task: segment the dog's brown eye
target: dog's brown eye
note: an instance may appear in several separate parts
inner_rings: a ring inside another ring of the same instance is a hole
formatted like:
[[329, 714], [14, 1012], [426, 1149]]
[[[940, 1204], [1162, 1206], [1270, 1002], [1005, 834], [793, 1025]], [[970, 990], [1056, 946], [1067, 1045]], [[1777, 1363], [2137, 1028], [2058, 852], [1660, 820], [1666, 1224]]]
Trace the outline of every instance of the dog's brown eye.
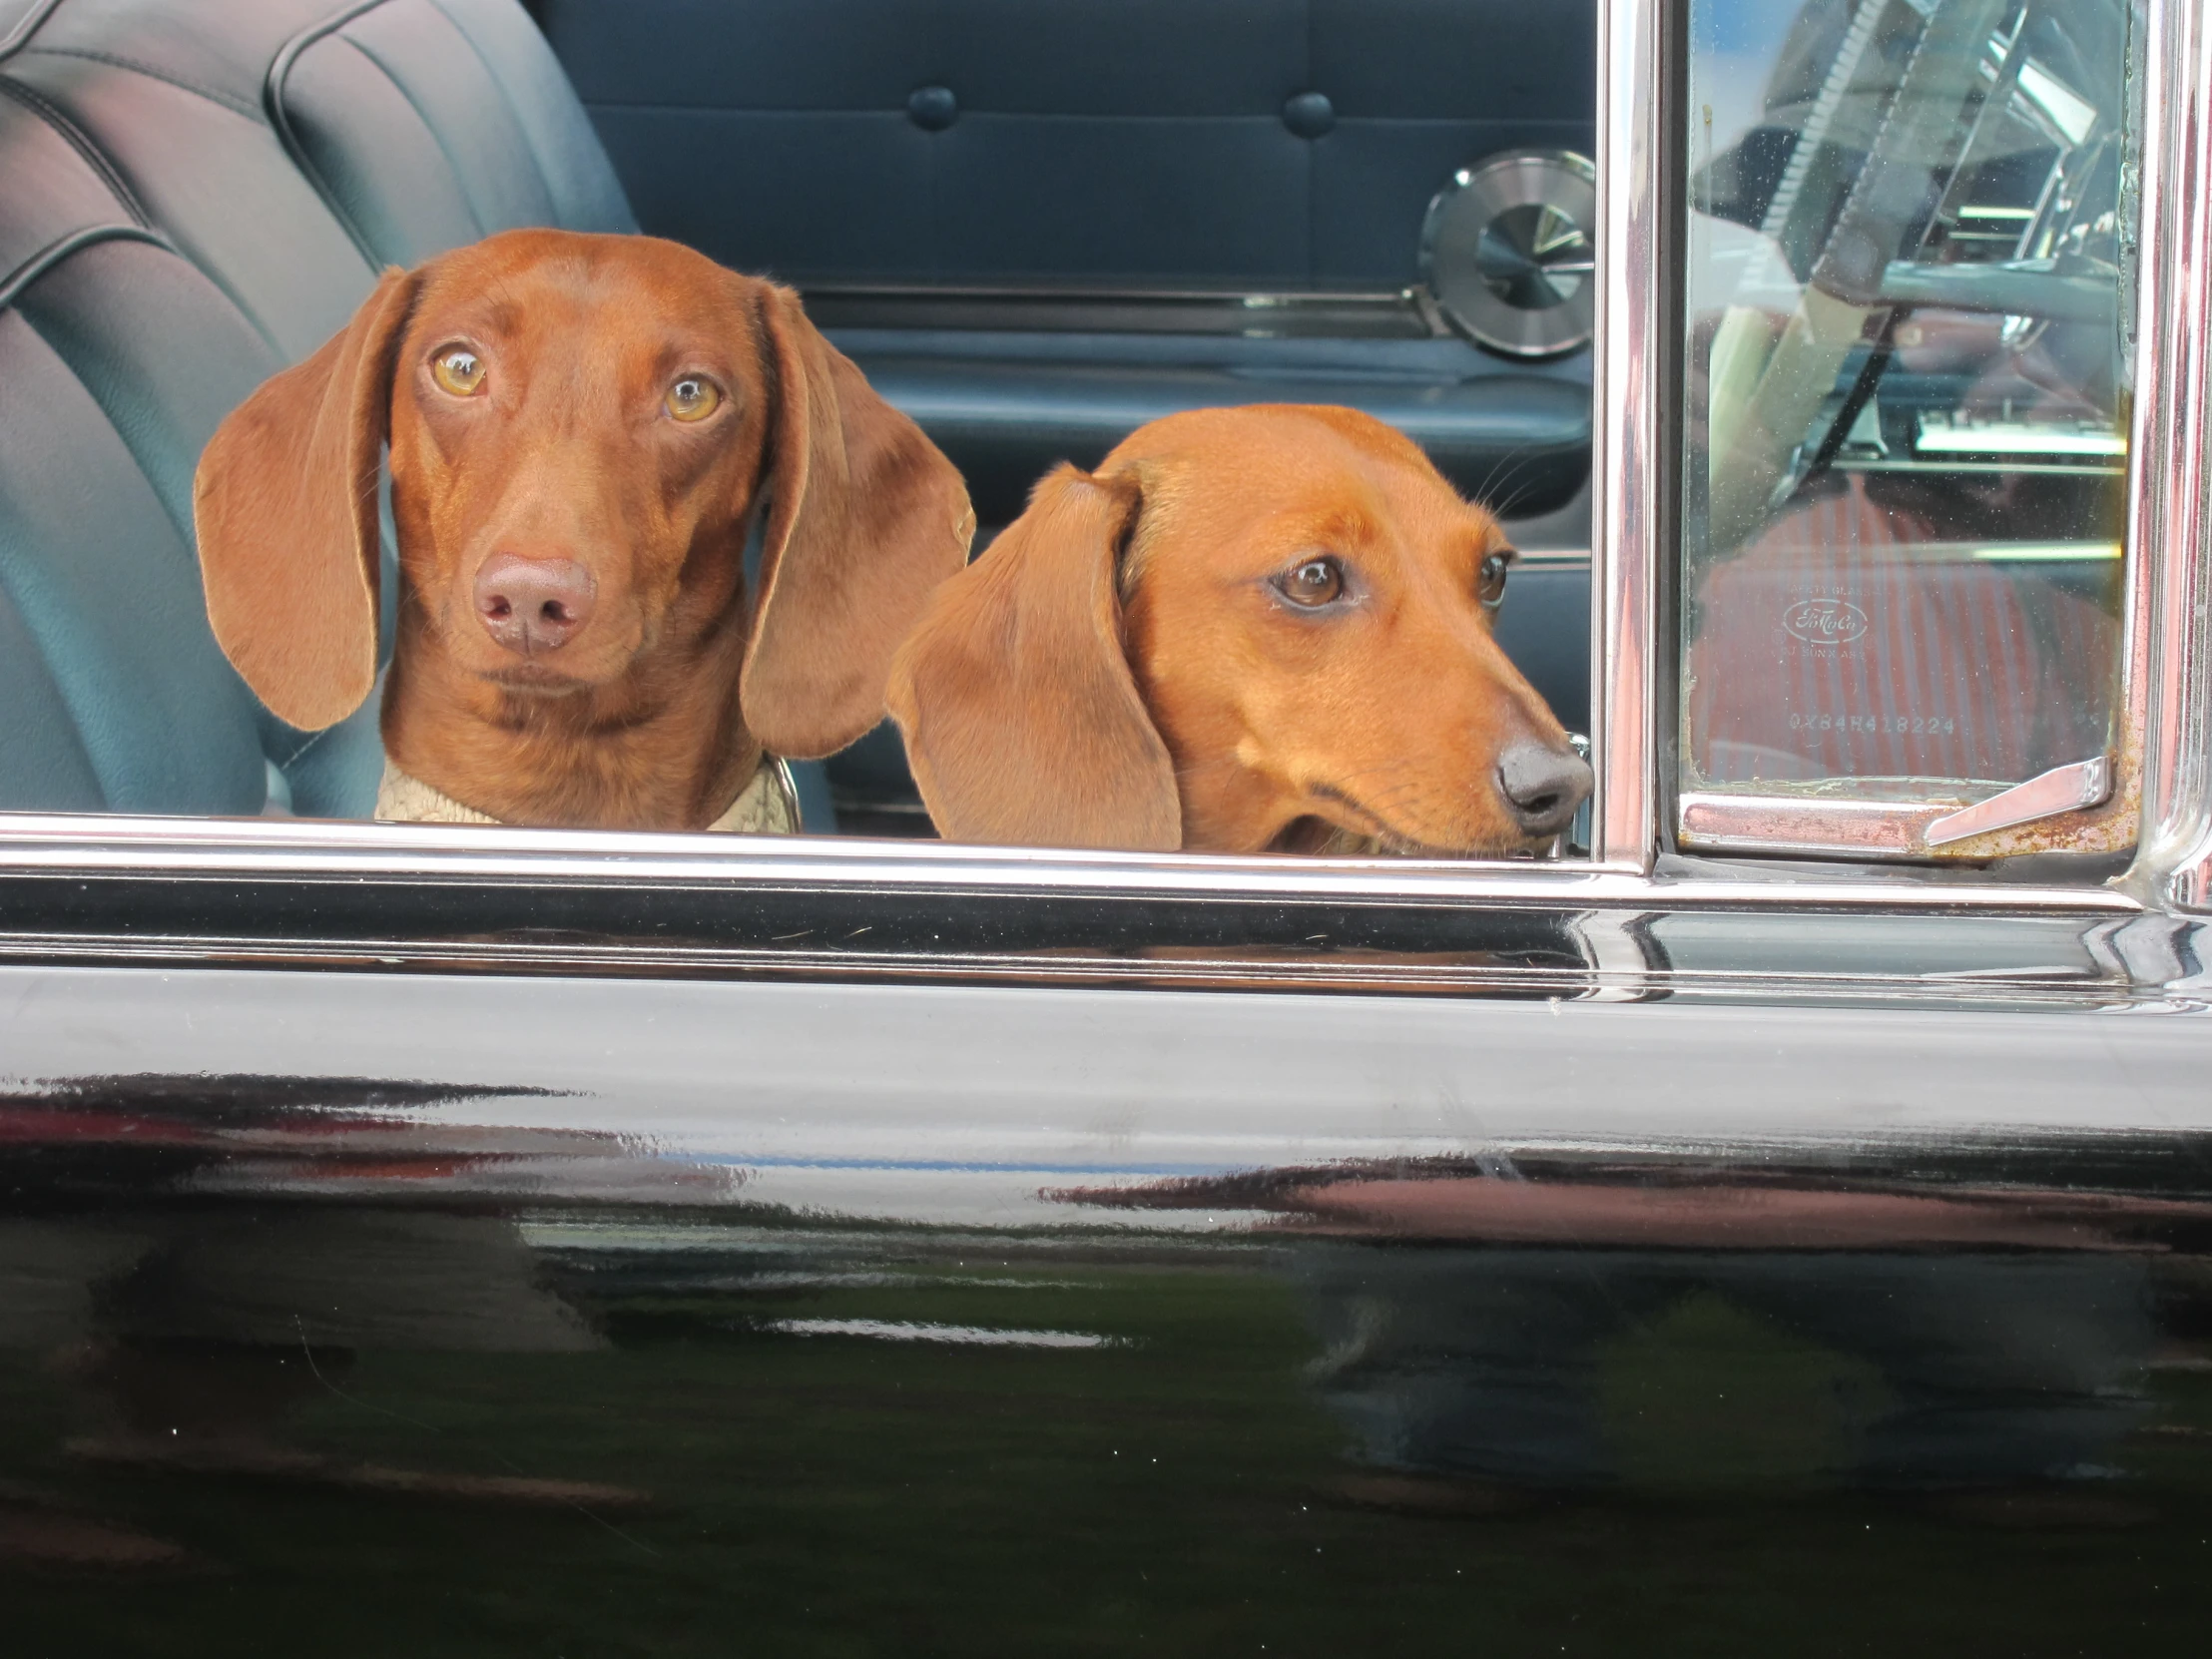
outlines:
[[1478, 597], [1483, 607], [1494, 610], [1500, 606], [1504, 597], [1511, 556], [1505, 552], [1497, 552], [1486, 556], [1479, 567], [1477, 583]]
[[1276, 584], [1280, 592], [1295, 604], [1308, 607], [1323, 607], [1340, 597], [1344, 589], [1343, 571], [1334, 559], [1320, 558], [1307, 561], [1278, 579]]
[[703, 419], [719, 406], [723, 394], [714, 383], [699, 376], [684, 376], [671, 386], [665, 399], [665, 405], [671, 416], [680, 421], [693, 422]]
[[479, 355], [469, 348], [455, 346], [442, 351], [433, 358], [431, 365], [433, 378], [442, 389], [455, 396], [464, 397], [473, 395], [483, 383], [486, 368]]

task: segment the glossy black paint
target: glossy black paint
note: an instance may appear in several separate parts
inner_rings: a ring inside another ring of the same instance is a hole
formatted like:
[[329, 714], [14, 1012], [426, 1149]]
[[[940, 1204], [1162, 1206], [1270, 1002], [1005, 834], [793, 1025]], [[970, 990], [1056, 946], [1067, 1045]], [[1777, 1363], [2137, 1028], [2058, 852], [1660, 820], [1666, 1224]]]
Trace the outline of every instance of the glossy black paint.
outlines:
[[[2150, 923], [2178, 966], [2195, 946], [2163, 918], [1716, 914], [1647, 914], [1625, 931], [1562, 915], [1517, 946], [1580, 961], [1514, 996], [1050, 985], [689, 971], [513, 974], [491, 938], [460, 972], [34, 965], [0, 967], [0, 1569], [33, 1652], [197, 1651], [312, 1626], [329, 1651], [726, 1651], [733, 1628], [777, 1652], [1428, 1652], [1480, 1632], [1496, 1651], [2088, 1651], [2124, 1624], [2129, 1652], [2196, 1651], [2212, 1480], [2212, 1122], [2207, 1027], [2185, 982], [2129, 984], [2118, 934]], [[1776, 1001], [1787, 924], [1887, 969]], [[2001, 990], [1940, 979], [1965, 964], [2043, 975]], [[1643, 974], [1598, 967], [1640, 938]]]

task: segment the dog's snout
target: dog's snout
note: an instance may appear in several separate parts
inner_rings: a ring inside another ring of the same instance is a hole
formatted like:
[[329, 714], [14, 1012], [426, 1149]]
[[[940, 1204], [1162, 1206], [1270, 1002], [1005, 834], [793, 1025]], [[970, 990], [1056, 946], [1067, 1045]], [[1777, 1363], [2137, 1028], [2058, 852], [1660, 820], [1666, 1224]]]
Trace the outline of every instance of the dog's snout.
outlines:
[[513, 554], [499, 554], [486, 561], [477, 578], [474, 595], [477, 617], [497, 644], [528, 657], [556, 650], [569, 642], [589, 621], [595, 605], [597, 585], [588, 569], [573, 559], [528, 558]]
[[1591, 768], [1574, 753], [1529, 739], [1510, 746], [1500, 758], [1495, 777], [1509, 812], [1524, 833], [1532, 836], [1554, 834], [1565, 829], [1594, 786]]

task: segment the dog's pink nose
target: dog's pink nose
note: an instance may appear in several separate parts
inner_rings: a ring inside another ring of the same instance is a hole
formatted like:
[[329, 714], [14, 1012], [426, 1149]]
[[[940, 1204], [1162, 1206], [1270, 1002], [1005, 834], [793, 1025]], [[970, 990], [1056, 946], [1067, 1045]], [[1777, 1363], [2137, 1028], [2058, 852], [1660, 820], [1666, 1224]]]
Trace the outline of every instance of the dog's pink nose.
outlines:
[[571, 559], [532, 559], [513, 554], [496, 554], [483, 565], [475, 585], [475, 611], [486, 630], [499, 645], [528, 657], [559, 650], [587, 624], [595, 607], [596, 582], [586, 567]]

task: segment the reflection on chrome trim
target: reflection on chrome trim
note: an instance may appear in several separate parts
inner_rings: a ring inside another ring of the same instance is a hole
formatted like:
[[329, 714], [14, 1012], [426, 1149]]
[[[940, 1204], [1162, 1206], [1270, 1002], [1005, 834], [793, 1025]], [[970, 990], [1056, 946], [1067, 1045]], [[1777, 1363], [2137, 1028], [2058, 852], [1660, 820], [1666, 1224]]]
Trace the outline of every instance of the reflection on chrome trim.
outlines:
[[1253, 292], [1209, 289], [806, 283], [802, 292], [810, 315], [825, 329], [881, 328], [967, 330], [1382, 338], [1447, 337], [1451, 332], [1424, 290]]
[[2111, 769], [2103, 755], [2054, 769], [1925, 826], [1922, 839], [1930, 847], [1943, 846], [1984, 832], [2008, 829], [2066, 812], [2100, 805], [2111, 795]]
[[1654, 580], [1662, 547], [1662, 522], [1672, 515], [1663, 415], [1669, 382], [1665, 223], [1673, 181], [1666, 166], [1669, 74], [1661, 0], [1601, 0], [1599, 28], [1597, 284], [1593, 376], [1592, 520], [1593, 561], [1591, 733], [1598, 760], [1591, 857], [1606, 868], [1641, 872], [1651, 868], [1656, 849], [1653, 794], [1656, 776], [1652, 649], [1657, 625]]

